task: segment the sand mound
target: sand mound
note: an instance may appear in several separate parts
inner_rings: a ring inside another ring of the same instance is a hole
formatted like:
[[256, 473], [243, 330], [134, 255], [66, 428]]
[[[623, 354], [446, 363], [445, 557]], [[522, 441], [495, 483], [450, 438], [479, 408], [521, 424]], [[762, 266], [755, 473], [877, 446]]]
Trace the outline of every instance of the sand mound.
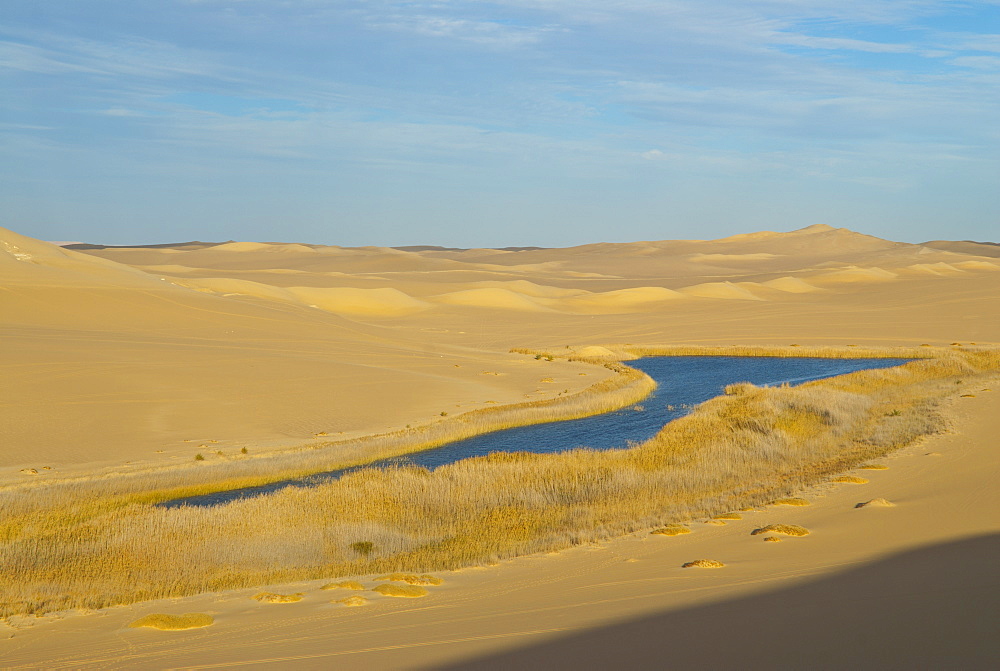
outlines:
[[127, 625], [131, 628], [148, 627], [163, 630], [181, 630], [206, 627], [214, 624], [214, 619], [211, 615], [200, 613], [191, 613], [180, 615], [160, 614], [149, 614]]
[[693, 567], [704, 568], [720, 568], [725, 566], [725, 564], [715, 560], [703, 559], [693, 561], [682, 564], [682, 568], [689, 568]]
[[988, 262], [972, 260], [964, 261], [952, 264], [954, 267], [965, 270], [978, 270], [995, 271], [1000, 270], [1000, 265]]
[[829, 272], [818, 275], [813, 279], [833, 283], [859, 283], [888, 281], [898, 278], [897, 274], [881, 268], [875, 267], [866, 268], [856, 267], [849, 267], [843, 269]]
[[194, 278], [190, 279], [171, 279], [173, 284], [201, 291], [222, 294], [231, 294], [291, 302], [299, 302], [295, 296], [287, 290], [254, 281], [228, 278]]
[[772, 524], [760, 528], [754, 529], [750, 535], [758, 535], [768, 533], [777, 533], [792, 536], [804, 536], [810, 533], [807, 529], [798, 525], [784, 524]]
[[347, 315], [372, 316], [399, 316], [412, 314], [428, 309], [430, 305], [394, 288], [363, 289], [346, 287], [330, 288], [302, 287], [290, 287], [286, 290], [301, 302], [329, 312]]
[[268, 249], [271, 246], [265, 243], [253, 242], [228, 242], [210, 247], [211, 251], [216, 252], [220, 251], [225, 252], [251, 252], [260, 251]]
[[407, 598], [416, 598], [425, 596], [429, 593], [425, 588], [414, 585], [399, 585], [391, 583], [386, 583], [377, 586], [372, 590], [385, 596]]
[[524, 311], [549, 311], [535, 298], [531, 297], [505, 289], [495, 288], [484, 288], [482, 289], [471, 289], [437, 295], [429, 299], [436, 302], [452, 305], [496, 309]]
[[761, 283], [762, 286], [784, 292], [791, 293], [807, 293], [811, 292], [822, 291], [820, 288], [794, 277], [786, 276]]
[[384, 580], [398, 582], [403, 582], [411, 585], [430, 586], [435, 586], [443, 584], [443, 579], [429, 575], [421, 575], [401, 573], [395, 573], [377, 578], [375, 580]]
[[160, 265], [137, 265], [137, 267], [147, 272], [158, 273], [190, 273], [198, 271], [198, 269], [193, 267], [174, 264], [164, 264]]
[[80, 287], [112, 284], [116, 286], [143, 284], [147, 287], [156, 286], [162, 289], [169, 284], [138, 269], [123, 264], [71, 250], [25, 236], [0, 227], [0, 283], [5, 285], [16, 284], [26, 284], [38, 286], [59, 286]]
[[809, 501], [803, 498], [795, 497], [785, 498], [779, 499], [773, 502], [773, 505], [804, 506], [811, 505]]
[[692, 296], [705, 298], [726, 299], [749, 300], [762, 300], [745, 288], [729, 282], [713, 282], [694, 285], [680, 289], [679, 292]]
[[714, 253], [696, 253], [688, 257], [690, 261], [701, 263], [711, 263], [722, 264], [734, 262], [744, 262], [765, 261], [775, 258], [780, 255], [767, 253], [730, 254]]
[[255, 595], [252, 598], [257, 601], [264, 603], [292, 603], [301, 601], [303, 597], [303, 593], [285, 594], [263, 592]]
[[558, 287], [537, 284], [527, 280], [519, 280], [501, 281], [483, 281], [471, 283], [469, 286], [474, 289], [501, 289], [532, 297], [545, 298], [561, 298], [585, 294], [585, 290], [575, 289], [566, 289]]
[[652, 531], [651, 534], [653, 535], [676, 536], [691, 533], [691, 530], [687, 527], [681, 525], [671, 524], [663, 528]]
[[366, 589], [362, 584], [356, 581], [347, 580], [349, 581], [344, 581], [324, 584], [320, 589], [324, 590], [339, 589], [357, 590], [358, 591]]
[[869, 482], [866, 478], [850, 475], [845, 475], [833, 478], [829, 481], [836, 483], [865, 484]]
[[856, 504], [854, 508], [875, 507], [895, 507], [895, 504], [888, 500], [880, 497], [864, 502]]
[[563, 301], [562, 305], [569, 309], [587, 312], [600, 312], [604, 313], [627, 312], [656, 303], [686, 297], [679, 292], [661, 287], [636, 287], [624, 289], [577, 296]]
[[368, 601], [366, 598], [359, 595], [354, 595], [352, 596], [341, 599], [332, 600], [331, 603], [338, 603], [349, 607], [353, 607], [365, 605]]
[[907, 266], [907, 270], [939, 276], [957, 275], [963, 273], [964, 271], [950, 264], [942, 262], [928, 264], [915, 264]]

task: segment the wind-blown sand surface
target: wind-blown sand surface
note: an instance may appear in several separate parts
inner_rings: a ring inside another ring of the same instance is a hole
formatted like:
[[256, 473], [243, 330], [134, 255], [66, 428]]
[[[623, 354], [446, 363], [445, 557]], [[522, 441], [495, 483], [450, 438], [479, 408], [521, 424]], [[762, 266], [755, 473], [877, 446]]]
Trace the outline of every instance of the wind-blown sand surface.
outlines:
[[[333, 437], [361, 435], [429, 423], [441, 415], [581, 390], [609, 374], [599, 367], [508, 353], [513, 346], [579, 351], [599, 344], [892, 345], [1000, 343], [1000, 263], [994, 245], [941, 242], [910, 246], [821, 225], [789, 233], [754, 233], [720, 240], [605, 243], [564, 249], [490, 250], [346, 248], [276, 243], [191, 243], [156, 247], [62, 249], [0, 228], [0, 380], [0, 484], [157, 467], [226, 460], [246, 446], [255, 454]], [[693, 524], [694, 533], [676, 537], [637, 535], [590, 547], [449, 574], [423, 598], [393, 599], [372, 592], [363, 607], [344, 608], [314, 584], [264, 586], [269, 593], [306, 593], [301, 601], [275, 605], [250, 600], [259, 589], [102, 610], [97, 615], [17, 619], [0, 631], [0, 666], [46, 668], [193, 668], [244, 664], [362, 668], [464, 667], [501, 668], [600, 668], [612, 665], [687, 668], [992, 668], [998, 651], [982, 627], [995, 626], [995, 538], [1000, 519], [996, 489], [999, 390], [954, 401], [956, 434], [934, 438], [889, 461], [886, 471], [861, 471], [869, 484], [838, 484], [799, 494], [813, 505], [772, 507], [720, 525]], [[215, 625], [179, 632], [127, 628], [128, 622], [155, 612], [212, 614]], [[801, 524], [811, 535], [765, 543], [749, 532], [770, 523]], [[679, 568], [697, 558], [722, 561], [720, 569]], [[878, 497], [895, 505], [853, 507]]]

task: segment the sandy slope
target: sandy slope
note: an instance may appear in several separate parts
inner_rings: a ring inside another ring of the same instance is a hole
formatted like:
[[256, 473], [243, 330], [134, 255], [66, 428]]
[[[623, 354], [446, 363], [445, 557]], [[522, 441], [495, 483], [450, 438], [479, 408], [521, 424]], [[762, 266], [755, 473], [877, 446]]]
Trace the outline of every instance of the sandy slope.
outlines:
[[1000, 261], [992, 257], [887, 241], [841, 229], [817, 226], [790, 233], [755, 233], [712, 241], [671, 241], [587, 245], [566, 249], [417, 251], [258, 242], [67, 250], [0, 229], [0, 375], [0, 421], [6, 446], [0, 457], [0, 481], [21, 478], [20, 468], [53, 467], [44, 477], [67, 471], [190, 460], [198, 453], [300, 444], [317, 434], [367, 433], [427, 422], [445, 412], [545, 396], [537, 381], [555, 375], [562, 388], [578, 389], [595, 380], [562, 363], [543, 366], [507, 352], [517, 346], [574, 347], [599, 343], [906, 344], [1000, 340]]
[[[196, 243], [142, 248], [65, 250], [0, 228], [0, 482], [192, 461], [194, 455], [302, 444], [319, 432], [361, 434], [426, 422], [448, 412], [553, 395], [555, 389], [579, 389], [601, 377], [601, 370], [507, 353], [510, 347], [581, 348], [605, 343], [666, 344], [896, 344], [1000, 341], [1000, 262], [990, 245], [960, 243], [902, 244], [826, 226], [787, 233], [755, 233], [714, 241], [660, 241], [521, 251], [359, 248], [277, 243]], [[677, 538], [627, 537], [606, 545], [455, 573], [427, 598], [410, 601], [376, 597], [366, 608], [338, 608], [314, 588], [300, 604], [260, 605], [243, 592], [114, 609], [0, 632], [0, 666], [47, 668], [146, 668], [249, 665], [366, 668], [434, 667], [452, 663], [490, 668], [656, 666], [669, 657], [681, 668], [821, 667], [814, 650], [832, 667], [893, 668], [886, 655], [925, 654], [929, 640], [973, 669], [992, 648], [976, 637], [987, 617], [977, 609], [996, 584], [982, 557], [996, 555], [992, 539], [975, 537], [997, 532], [996, 449], [999, 390], [957, 402], [958, 435], [941, 437], [869, 474], [871, 484], [810, 493], [814, 506], [747, 514], [747, 519]], [[211, 611], [219, 622], [209, 629], [170, 634], [122, 628], [138, 615], [156, 611]], [[800, 522], [815, 532], [807, 537], [766, 544], [747, 535], [756, 522]], [[702, 557], [725, 561], [720, 570], [679, 569], [680, 563]], [[882, 496], [899, 504], [892, 508], [855, 510], [854, 503]], [[789, 604], [816, 602], [823, 606], [807, 612]], [[926, 621], [913, 613], [948, 613]]]
[[[255, 602], [247, 590], [105, 610], [98, 615], [19, 621], [0, 643], [6, 668], [379, 668], [588, 669], [607, 668], [748, 669], [787, 668], [836, 669], [993, 668], [1000, 648], [995, 632], [1000, 580], [994, 565], [1000, 542], [1000, 492], [994, 485], [1000, 461], [994, 438], [1000, 430], [1000, 390], [958, 400], [952, 410], [958, 429], [884, 460], [888, 471], [858, 471], [871, 481], [864, 485], [827, 484], [803, 494], [813, 502], [809, 507], [771, 506], [719, 527], [694, 522], [692, 534], [671, 538], [640, 534], [555, 555], [530, 556], [489, 568], [439, 574], [446, 582], [422, 599], [392, 599], [366, 592], [372, 600], [364, 607], [348, 608], [328, 602], [344, 595], [317, 589], [321, 582], [274, 586], [276, 592], [307, 592], [301, 603], [272, 605]], [[149, 612], [207, 612], [217, 619], [211, 628], [181, 632], [126, 629], [127, 623]], [[770, 544], [748, 533], [758, 526], [775, 522], [800, 524], [811, 530], [811, 535]], [[682, 569], [680, 564], [704, 557], [726, 563], [722, 569]], [[895, 507], [854, 507], [878, 496], [892, 501]]]

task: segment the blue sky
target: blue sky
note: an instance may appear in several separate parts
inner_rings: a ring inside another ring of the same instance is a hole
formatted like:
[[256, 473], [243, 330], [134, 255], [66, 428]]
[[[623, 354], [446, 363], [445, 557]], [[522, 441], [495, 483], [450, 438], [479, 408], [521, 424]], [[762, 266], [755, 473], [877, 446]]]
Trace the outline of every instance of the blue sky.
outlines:
[[754, 230], [787, 230], [822, 222], [903, 241], [1000, 238], [1000, 1], [866, 0], [523, 0], [424, 2], [385, 0], [1, 0], [0, 40], [0, 225], [43, 239], [122, 244], [190, 240], [277, 240], [349, 245], [558, 246], [606, 241], [717, 237]]

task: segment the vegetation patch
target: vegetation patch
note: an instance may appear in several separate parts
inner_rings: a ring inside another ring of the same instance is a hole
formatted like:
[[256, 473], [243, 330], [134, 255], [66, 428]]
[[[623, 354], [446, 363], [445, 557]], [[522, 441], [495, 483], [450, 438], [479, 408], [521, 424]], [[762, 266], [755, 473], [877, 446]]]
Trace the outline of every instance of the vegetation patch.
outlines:
[[355, 590], [360, 591], [366, 588], [359, 582], [351, 580], [335, 582], [325, 584], [319, 588], [323, 590], [342, 589]]
[[651, 534], [655, 535], [674, 536], [692, 533], [688, 527], [681, 525], [672, 524], [662, 528], [651, 531]]
[[[602, 451], [581, 449], [555, 454], [507, 454], [466, 459], [431, 471], [420, 468], [361, 469], [313, 488], [287, 488], [209, 508], [156, 506], [163, 501], [354, 465], [509, 425], [563, 419], [636, 404], [652, 387], [647, 377], [616, 362], [600, 361], [615, 374], [586, 391], [555, 402], [536, 402], [462, 414], [416, 429], [356, 440], [315, 444], [272, 458], [258, 455], [184, 463], [155, 471], [94, 478], [26, 477], [0, 490], [0, 553], [0, 617], [107, 606], [208, 592], [345, 576], [429, 573], [494, 562], [514, 556], [551, 551], [663, 525], [665, 520], [707, 519], [717, 511], [758, 507], [880, 458], [944, 426], [935, 408], [963, 388], [993, 386], [1000, 369], [1000, 351], [983, 347], [921, 348], [920, 359], [910, 350], [826, 350], [795, 348], [618, 349], [621, 356], [696, 354], [779, 356], [892, 356], [918, 359], [891, 369], [867, 370], [787, 388], [744, 386], [735, 394], [713, 398], [663, 427], [651, 440], [627, 449]], [[420, 585], [386, 583], [395, 588], [422, 589]]]
[[796, 536], [800, 537], [810, 534], [809, 530], [799, 525], [785, 524], [773, 524], [760, 528], [754, 529], [750, 535], [757, 535], [769, 533], [777, 533], [789, 536]]
[[351, 607], [364, 605], [368, 603], [368, 599], [359, 595], [354, 595], [341, 599], [333, 600], [332, 603], [337, 603]]
[[869, 480], [865, 478], [860, 477], [851, 475], [841, 475], [843, 476], [838, 476], [831, 479], [830, 482], [838, 483], [861, 484], [865, 484], [869, 482]]
[[262, 592], [251, 597], [256, 601], [275, 604], [280, 603], [292, 603], [301, 601], [303, 597], [303, 593], [286, 594], [282, 594], [266, 592]]
[[431, 586], [435, 586], [443, 584], [444, 580], [436, 576], [426, 575], [421, 575], [402, 573], [392, 573], [392, 574], [376, 578], [376, 580], [382, 580], [399, 582], [403, 582], [412, 585]]
[[180, 615], [176, 615], [156, 613], [147, 615], [132, 622], [128, 626], [132, 628], [139, 628], [146, 627], [163, 630], [183, 630], [210, 626], [214, 623], [214, 619], [211, 615], [200, 613], [191, 613]]
[[701, 568], [720, 568], [725, 566], [725, 564], [719, 561], [708, 559], [700, 559], [682, 564], [682, 568], [690, 568], [694, 567]]
[[743, 518], [740, 514], [733, 512], [729, 512], [714, 516], [712, 519], [721, 520], [740, 520]]
[[406, 584], [402, 585], [391, 583], [385, 583], [375, 587], [372, 591], [377, 592], [385, 596], [408, 598], [416, 598], [425, 596], [429, 593], [424, 587]]
[[772, 501], [773, 505], [802, 506], [807, 506], [811, 505], [809, 501], [803, 498], [795, 497], [783, 498]]
[[866, 470], [887, 470], [889, 467], [885, 465], [881, 464], [861, 464], [858, 468]]

